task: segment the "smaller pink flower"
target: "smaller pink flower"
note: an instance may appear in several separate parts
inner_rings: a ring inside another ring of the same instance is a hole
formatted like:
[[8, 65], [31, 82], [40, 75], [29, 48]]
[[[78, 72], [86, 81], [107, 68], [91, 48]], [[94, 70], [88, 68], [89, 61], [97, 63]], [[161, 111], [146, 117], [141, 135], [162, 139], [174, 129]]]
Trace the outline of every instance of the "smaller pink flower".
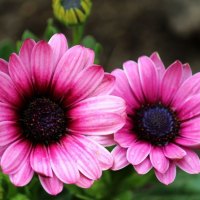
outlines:
[[159, 181], [165, 184], [169, 184], [174, 181], [176, 174], [176, 166], [188, 173], [192, 174], [196, 174], [200, 172], [200, 161], [199, 156], [195, 153], [194, 149], [200, 145], [200, 73], [193, 75], [188, 64], [183, 64], [179, 61], [174, 62], [166, 70], [157, 52], [152, 54], [151, 57], [143, 56], [138, 59], [138, 63], [132, 61], [128, 61], [123, 64], [123, 70], [119, 69], [114, 70], [112, 73], [116, 78], [116, 85], [113, 94], [123, 98], [127, 104], [127, 118], [125, 126], [114, 134], [114, 140], [118, 143], [112, 152], [114, 160], [113, 170], [118, 170], [130, 164], [134, 166], [135, 170], [140, 174], [145, 174], [153, 168]]

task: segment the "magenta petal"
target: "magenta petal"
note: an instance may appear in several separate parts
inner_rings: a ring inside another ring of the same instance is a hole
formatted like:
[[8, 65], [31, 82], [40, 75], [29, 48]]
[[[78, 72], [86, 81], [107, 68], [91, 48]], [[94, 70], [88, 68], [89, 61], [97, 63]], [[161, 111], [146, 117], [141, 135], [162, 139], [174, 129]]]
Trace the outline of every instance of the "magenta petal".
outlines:
[[0, 88], [0, 101], [3, 102], [8, 103], [12, 105], [14, 105], [18, 107], [19, 106], [21, 102], [21, 98], [14, 85], [12, 81], [8, 75], [2, 72], [0, 72], [0, 83], [1, 81]]
[[14, 174], [12, 174], [9, 176], [12, 183], [17, 186], [24, 186], [28, 184], [31, 180], [34, 174], [34, 172], [31, 167], [29, 163], [29, 159], [27, 159], [27, 161], [20, 167], [19, 171], [18, 171]]
[[94, 64], [95, 57], [95, 53], [92, 49], [88, 48], [83, 48], [85, 49], [84, 52], [85, 63], [84, 64], [84, 68], [91, 66]]
[[94, 180], [89, 179], [83, 175], [81, 174], [79, 179], [76, 184], [78, 186], [82, 188], [90, 188], [94, 182]]
[[4, 60], [0, 58], [0, 71], [5, 73], [8, 74], [9, 74], [8, 69], [8, 65], [7, 61]]
[[115, 77], [109, 74], [106, 74], [106, 72], [102, 81], [96, 89], [92, 92], [91, 96], [95, 96], [106, 95], [110, 94], [114, 89], [115, 83]]
[[138, 58], [138, 65], [140, 77], [142, 88], [145, 96], [148, 101], [148, 102], [153, 103], [158, 99], [159, 84], [158, 71], [157, 71], [155, 66], [151, 59], [145, 56]]
[[170, 159], [179, 159], [183, 158], [186, 154], [186, 152], [180, 147], [172, 143], [169, 144], [163, 147], [163, 151], [165, 156]]
[[170, 105], [169, 104], [177, 91], [177, 87], [178, 89], [181, 84], [182, 78], [182, 71], [183, 73], [182, 64], [178, 61], [175, 62], [169, 66], [164, 75], [163, 78], [161, 85], [161, 99], [163, 104], [168, 105]]
[[184, 171], [190, 174], [198, 174], [200, 171], [200, 160], [198, 155], [194, 152], [188, 149], [183, 149], [186, 151], [187, 155], [182, 158], [182, 159], [177, 161], [176, 164], [176, 165]]
[[100, 167], [104, 170], [106, 170], [112, 167], [113, 163], [113, 157], [112, 157], [110, 152], [105, 148], [94, 141], [90, 140], [88, 137], [84, 136], [73, 136], [75, 137], [77, 141], [81, 142], [82, 145], [96, 157], [100, 164]]
[[24, 41], [20, 50], [19, 55], [19, 56], [22, 61], [24, 66], [26, 66], [26, 68], [30, 70], [31, 68], [30, 69], [31, 65], [31, 55], [33, 48], [35, 45], [36, 44], [34, 40], [30, 39], [28, 39]]
[[16, 108], [14, 108], [10, 105], [5, 103], [1, 103], [0, 101], [0, 122], [5, 121], [13, 121], [17, 119], [17, 115], [15, 109]]
[[127, 155], [127, 160], [133, 165], [137, 165], [141, 163], [149, 154], [151, 150], [151, 144], [145, 142], [139, 141], [134, 143], [128, 148]]
[[134, 167], [137, 173], [140, 174], [145, 174], [149, 172], [152, 168], [152, 165], [150, 160], [147, 156], [147, 158], [139, 164], [138, 165], [134, 165]]
[[2, 157], [1, 162], [2, 171], [7, 174], [13, 174], [17, 172], [23, 166], [26, 161], [28, 156], [29, 156], [31, 147], [30, 143], [26, 141], [22, 140], [17, 140], [17, 141], [10, 145], [5, 151]]
[[74, 103], [83, 99], [86, 97], [88, 97], [97, 87], [101, 82], [103, 78], [104, 74], [103, 68], [100, 66], [92, 66], [83, 70], [79, 75], [75, 83], [72, 85], [71, 86], [66, 96], [66, 105], [69, 105], [70, 103]]
[[59, 144], [52, 144], [47, 148], [49, 149], [49, 153], [51, 166], [56, 176], [63, 182], [68, 184], [72, 184], [77, 182], [80, 176], [79, 172], [76, 165], [75, 160], [69, 153], [70, 152], [65, 151]]
[[103, 113], [101, 114], [108, 112], [119, 114], [124, 113], [126, 108], [126, 106], [124, 100], [119, 97], [108, 95], [104, 96], [100, 96], [88, 98], [74, 105], [70, 110], [68, 114], [70, 115], [70, 118], [78, 118], [82, 117], [84, 118], [90, 115], [92, 115], [98, 113]]
[[88, 178], [94, 180], [98, 179], [102, 174], [102, 173], [99, 162], [95, 156], [89, 151], [83, 145], [80, 141], [75, 140], [75, 138], [69, 137], [68, 138], [64, 138], [63, 145], [64, 145], [66, 150], [68, 150], [76, 162], [76, 166], [77, 166], [80, 172]]
[[33, 149], [30, 156], [30, 162], [31, 166], [35, 172], [36, 172], [42, 175], [51, 177], [53, 176], [51, 167], [50, 162], [49, 156], [47, 151], [47, 147], [43, 145], [36, 145]]
[[39, 175], [39, 179], [41, 183], [41, 184], [47, 193], [51, 194], [52, 195], [56, 195], [60, 193], [63, 189], [63, 184], [55, 175], [54, 173], [53, 176], [54, 177], [47, 177]]
[[129, 163], [126, 157], [127, 149], [123, 148], [119, 147], [121, 146], [116, 146], [112, 151], [112, 153], [111, 151], [114, 161], [112, 168], [112, 170], [119, 170], [127, 166]]
[[163, 76], [165, 71], [165, 67], [158, 53], [156, 52], [154, 52], [150, 57], [151, 59], [154, 63], [158, 72], [158, 75], [161, 80]]
[[63, 34], [57, 33], [58, 34], [54, 34], [50, 39], [49, 42], [48, 42], [51, 47], [53, 51], [53, 58], [54, 66], [55, 66], [66, 51], [67, 51], [68, 47], [67, 41], [65, 36]]
[[70, 129], [78, 133], [88, 135], [105, 135], [110, 134], [117, 131], [121, 128], [122, 128], [125, 122], [124, 123], [124, 118], [123, 118], [119, 115], [111, 113], [96, 113], [98, 114], [93, 114], [86, 116], [83, 118], [81, 118], [75, 119], [70, 122], [69, 129]]
[[107, 147], [115, 145], [117, 143], [114, 141], [114, 137], [113, 134], [109, 134], [111, 135], [100, 135], [102, 136], [95, 135], [87, 136], [88, 138], [95, 141], [99, 144], [105, 147]]
[[134, 94], [140, 102], [141, 103], [145, 102], [144, 101], [144, 95], [143, 95], [141, 83], [139, 73], [138, 64], [136, 62], [132, 61], [128, 61], [123, 64], [124, 71], [125, 73], [131, 88]]
[[184, 82], [184, 81], [192, 76], [192, 71], [190, 65], [187, 63], [183, 65], [183, 71], [182, 82]]
[[168, 170], [164, 173], [161, 173], [155, 170], [155, 174], [159, 181], [164, 184], [167, 185], [171, 184], [175, 179], [176, 175], [176, 167], [174, 163], [171, 163], [169, 166]]
[[23, 92], [22, 94], [30, 94], [32, 91], [32, 84], [30, 74], [30, 68], [29, 66], [25, 66], [17, 54], [13, 54], [10, 56], [8, 68], [9, 68], [9, 73], [12, 80], [15, 84], [15, 86]]
[[175, 143], [179, 144], [180, 145], [188, 147], [192, 147], [199, 146], [200, 144], [200, 139], [198, 138], [190, 138], [178, 137], [175, 139]]
[[165, 173], [168, 170], [169, 166], [169, 161], [165, 156], [161, 147], [153, 147], [150, 153], [150, 159], [152, 164], [155, 169], [161, 173]]
[[39, 41], [34, 47], [32, 51], [31, 58], [31, 64], [32, 74], [35, 82], [33, 83], [36, 85], [37, 89], [42, 91], [47, 88], [49, 84], [53, 74], [54, 69], [53, 62], [53, 53], [51, 47], [44, 41]]

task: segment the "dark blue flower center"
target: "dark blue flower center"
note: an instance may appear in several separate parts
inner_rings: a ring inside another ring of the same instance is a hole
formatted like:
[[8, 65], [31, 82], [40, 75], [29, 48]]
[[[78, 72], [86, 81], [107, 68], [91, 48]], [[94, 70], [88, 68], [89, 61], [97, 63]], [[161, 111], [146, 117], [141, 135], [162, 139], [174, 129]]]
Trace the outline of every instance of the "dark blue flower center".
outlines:
[[81, 0], [61, 0], [61, 4], [66, 10], [78, 8], [81, 8]]
[[137, 135], [140, 140], [144, 140], [148, 141], [154, 145], [161, 146], [163, 146], [167, 144], [175, 138], [178, 134], [180, 124], [176, 117], [175, 113], [169, 108], [164, 106], [161, 104], [158, 104], [154, 105], [150, 105], [144, 106], [137, 110], [136, 113], [133, 118], [134, 127], [134, 131]]
[[64, 109], [61, 106], [47, 98], [37, 98], [33, 100], [22, 110], [21, 116], [20, 123], [22, 127], [23, 135], [34, 144], [38, 144], [39, 143], [48, 145], [50, 143], [59, 141], [62, 136], [66, 134], [66, 117]]

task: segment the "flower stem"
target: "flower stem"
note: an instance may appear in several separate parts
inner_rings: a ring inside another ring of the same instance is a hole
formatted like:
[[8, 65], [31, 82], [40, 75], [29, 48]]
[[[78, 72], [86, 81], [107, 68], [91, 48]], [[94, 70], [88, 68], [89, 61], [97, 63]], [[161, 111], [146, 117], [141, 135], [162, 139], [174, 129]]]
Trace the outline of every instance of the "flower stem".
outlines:
[[72, 27], [72, 31], [73, 41], [73, 45], [81, 44], [80, 43], [81, 41], [83, 36], [84, 30], [84, 25], [80, 25]]

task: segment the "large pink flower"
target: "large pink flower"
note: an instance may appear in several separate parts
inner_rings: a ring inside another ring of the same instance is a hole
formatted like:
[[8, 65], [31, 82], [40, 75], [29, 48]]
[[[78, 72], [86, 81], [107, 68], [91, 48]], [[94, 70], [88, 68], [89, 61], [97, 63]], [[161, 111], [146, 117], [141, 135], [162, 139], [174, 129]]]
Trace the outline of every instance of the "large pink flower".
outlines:
[[98, 179], [101, 175], [103, 170], [110, 168], [113, 163], [112, 155], [101, 145], [97, 141], [108, 144], [113, 140], [110, 134], [120, 129], [124, 124], [125, 103], [121, 98], [109, 95], [113, 88], [115, 79], [112, 75], [105, 74], [102, 67], [93, 64], [94, 59], [94, 55], [93, 51], [78, 45], [67, 50], [67, 41], [63, 34], [57, 34], [52, 37], [48, 43], [41, 41], [37, 43], [30, 39], [26, 40], [22, 46], [18, 56], [16, 53], [11, 55], [8, 63], [0, 59], [0, 146], [1, 166], [3, 173], [8, 174], [12, 183], [17, 186], [23, 186], [29, 183], [33, 176], [34, 172], [38, 174], [41, 183], [44, 189], [49, 193], [53, 195], [58, 194], [63, 189], [63, 183], [70, 184], [75, 184], [84, 188], [90, 187], [94, 180]]
[[138, 59], [138, 63], [131, 61], [124, 62], [123, 70], [117, 69], [111, 73], [116, 77], [116, 86], [113, 94], [125, 99], [127, 104], [127, 121], [125, 126], [120, 130], [114, 134], [114, 138], [118, 145], [112, 152], [114, 160], [113, 170], [118, 170], [129, 164], [133, 165], [136, 171], [140, 174], [144, 174], [153, 168], [159, 181], [165, 184], [169, 184], [174, 181], [176, 174], [176, 166], [190, 174], [195, 174], [200, 172], [200, 159], [193, 149], [200, 144], [200, 72], [193, 76], [189, 64], [183, 64], [179, 61], [174, 62], [166, 69], [157, 53], [153, 53], [150, 57], [143, 56]]

